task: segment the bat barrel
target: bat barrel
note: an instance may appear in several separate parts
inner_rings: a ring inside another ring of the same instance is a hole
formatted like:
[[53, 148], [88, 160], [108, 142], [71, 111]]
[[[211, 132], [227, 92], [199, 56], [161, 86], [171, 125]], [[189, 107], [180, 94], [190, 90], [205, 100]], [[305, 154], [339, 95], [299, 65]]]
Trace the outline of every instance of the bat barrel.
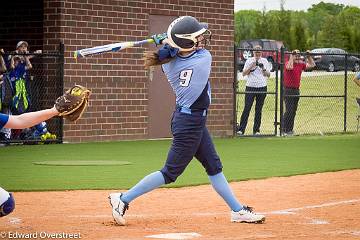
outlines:
[[93, 55], [98, 54], [114, 51], [118, 51], [131, 47], [139, 46], [148, 43], [154, 43], [154, 39], [145, 39], [140, 41], [126, 42], [116, 43], [99, 46], [90, 48], [82, 49], [76, 51], [75, 50], [73, 55], [75, 59], [79, 58]]

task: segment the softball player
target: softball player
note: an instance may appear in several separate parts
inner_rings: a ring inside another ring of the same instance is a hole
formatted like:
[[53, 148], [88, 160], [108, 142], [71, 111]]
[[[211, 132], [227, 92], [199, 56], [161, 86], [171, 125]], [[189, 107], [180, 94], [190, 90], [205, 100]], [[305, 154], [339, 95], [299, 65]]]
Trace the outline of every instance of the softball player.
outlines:
[[[59, 114], [59, 113], [54, 106], [53, 108], [39, 111], [26, 113], [19, 115], [7, 115], [0, 113], [0, 130], [3, 128], [20, 129], [27, 128], [49, 119]], [[15, 201], [13, 195], [0, 187], [0, 218], [9, 214], [14, 210], [15, 206]]]
[[265, 221], [265, 216], [253, 212], [251, 208], [240, 204], [232, 192], [225, 177], [222, 172], [222, 164], [216, 152], [211, 138], [206, 126], [208, 108], [211, 102], [211, 91], [209, 79], [211, 68], [212, 57], [209, 51], [204, 48], [211, 37], [211, 33], [207, 28], [206, 24], [198, 22], [194, 17], [184, 16], [174, 20], [169, 26], [167, 32], [167, 38], [153, 37], [157, 44], [165, 44], [158, 52], [145, 52], [145, 67], [162, 64], [162, 68], [176, 96], [176, 106], [171, 123], [171, 129], [173, 136], [173, 141], [163, 168], [148, 175], [128, 191], [123, 193], [110, 193], [109, 198], [114, 220], [120, 225], [125, 225], [124, 215], [131, 201], [144, 194], [163, 185], [173, 182], [181, 175], [194, 156], [201, 162], [207, 173], [213, 187], [229, 206], [231, 210], [231, 222], [238, 222], [259, 223]]

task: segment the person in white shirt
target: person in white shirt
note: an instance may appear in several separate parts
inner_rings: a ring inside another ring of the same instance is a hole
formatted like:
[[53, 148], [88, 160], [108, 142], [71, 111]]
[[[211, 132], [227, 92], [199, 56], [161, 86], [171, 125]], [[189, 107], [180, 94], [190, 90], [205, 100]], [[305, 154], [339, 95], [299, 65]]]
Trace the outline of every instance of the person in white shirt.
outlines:
[[260, 134], [260, 130], [262, 110], [266, 96], [267, 88], [267, 80], [270, 74], [271, 67], [266, 59], [261, 57], [262, 55], [262, 47], [257, 44], [254, 48], [254, 57], [248, 58], [244, 65], [243, 76], [246, 76], [245, 103], [237, 133], [240, 135], [244, 135], [246, 128], [250, 111], [252, 107], [254, 100], [256, 101], [255, 108], [255, 115], [253, 129], [253, 134], [255, 135]]

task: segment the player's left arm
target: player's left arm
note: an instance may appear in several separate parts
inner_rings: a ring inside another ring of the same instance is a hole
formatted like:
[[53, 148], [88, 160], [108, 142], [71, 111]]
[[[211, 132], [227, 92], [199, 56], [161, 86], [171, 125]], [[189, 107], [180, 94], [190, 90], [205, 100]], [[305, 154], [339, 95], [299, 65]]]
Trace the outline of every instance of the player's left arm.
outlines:
[[39, 123], [47, 120], [59, 114], [55, 107], [52, 108], [39, 111], [26, 113], [19, 115], [10, 115], [7, 122], [4, 126], [4, 128], [18, 129], [22, 129], [26, 128], [31, 127]]
[[167, 45], [167, 39], [165, 39], [160, 43], [164, 44], [159, 50], [155, 51], [145, 51], [143, 55], [144, 65], [146, 69], [147, 69], [152, 66], [165, 64], [166, 63], [170, 62], [177, 54], [179, 50], [179, 49], [171, 47], [168, 43]]
[[4, 50], [2, 49], [0, 49], [0, 73], [5, 72], [6, 72], [7, 69], [6, 66], [3, 56], [3, 54], [5, 54]]
[[24, 56], [25, 62], [25, 70], [29, 70], [32, 69], [33, 66], [32, 65], [30, 61], [31, 56]]
[[263, 64], [262, 72], [263, 76], [267, 77], [271, 77], [270, 76], [271, 67], [267, 59], [266, 58], [262, 58]]

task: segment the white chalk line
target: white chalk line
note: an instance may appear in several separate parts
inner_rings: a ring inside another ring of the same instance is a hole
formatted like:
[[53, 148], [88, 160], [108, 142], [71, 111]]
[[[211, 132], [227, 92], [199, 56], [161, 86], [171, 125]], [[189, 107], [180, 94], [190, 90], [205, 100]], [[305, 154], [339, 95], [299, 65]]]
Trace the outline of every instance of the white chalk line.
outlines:
[[[360, 199], [350, 199], [352, 200], [348, 200], [333, 202], [329, 202], [321, 204], [315, 205], [310, 205], [301, 207], [284, 209], [265, 212], [259, 212], [260, 214], [271, 215], [280, 215], [295, 214], [301, 210], [321, 208], [334, 206], [341, 205], [356, 203], [360, 202]], [[178, 217], [179, 215], [183, 215], [199, 217], [208, 216], [215, 216], [228, 215], [228, 213], [226, 212], [194, 212], [189, 214], [179, 213], [162, 213], [140, 214], [126, 214], [126, 217], [132, 218], [147, 217], [151, 216], [152, 217], [158, 217], [160, 218], [165, 216], [174, 217]], [[104, 214], [102, 215], [70, 215], [67, 217], [76, 218], [108, 218], [111, 214], [106, 215]]]
[[350, 200], [347, 200], [335, 202], [330, 202], [317, 205], [313, 205], [295, 208], [291, 208], [287, 209], [266, 212], [261, 213], [266, 215], [270, 214], [280, 215], [283, 214], [295, 214], [295, 212], [296, 212], [307, 209], [313, 209], [327, 207], [335, 206], [339, 205], [343, 205], [360, 202], [360, 199], [354, 199]]
[[[261, 214], [270, 215], [274, 215], [295, 214], [300, 211], [308, 209], [315, 209], [348, 204], [359, 203], [360, 199], [352, 199], [348, 200], [333, 202], [329, 202], [321, 204], [315, 205], [310, 205], [301, 207], [278, 210], [266, 212], [262, 212]], [[180, 240], [185, 239], [191, 239], [203, 236], [192, 231], [192, 233], [170, 233], [145, 236], [145, 238], [166, 239], [176, 239]], [[162, 218], [166, 216], [169, 217], [178, 217], [180, 213], [174, 214], [165, 214], [162, 213], [158, 214], [127, 214], [126, 217], [133, 218], [157, 217]], [[360, 231], [356, 230], [350, 230], [346, 231], [335, 231], [323, 233], [326, 235], [342, 235], [346, 234], [358, 237], [360, 235]], [[213, 213], [215, 212], [195, 212], [187, 215], [196, 217], [211, 216], [223, 216], [228, 214], [224, 212]], [[74, 218], [110, 218], [112, 214], [102, 214], [100, 215], [71, 215], [67, 217]], [[323, 225], [324, 224], [330, 224], [325, 220], [315, 219], [309, 218], [305, 218], [311, 221], [307, 224]], [[19, 226], [22, 222], [22, 219], [18, 217], [9, 217], [8, 221], [10, 224]], [[49, 215], [51, 216], [43, 216], [40, 218], [57, 218], [58, 216]], [[265, 237], [273, 237], [272, 235]]]
[[15, 224], [13, 225], [20, 224], [21, 224], [22, 220], [21, 218], [13, 217], [9, 217], [8, 221], [9, 221], [10, 224]]
[[311, 221], [307, 224], [314, 225], [324, 225], [329, 224], [329, 222], [325, 220], [319, 219], [315, 219], [307, 218]]
[[[353, 200], [348, 200], [333, 202], [329, 202], [317, 205], [310, 205], [301, 207], [284, 209], [265, 212], [258, 212], [266, 215], [282, 215], [295, 214], [301, 210], [321, 208], [355, 203], [359, 203], [360, 199], [351, 199]], [[134, 218], [157, 217], [161, 218], [165, 216], [172, 217], [177, 217], [180, 215], [184, 215], [197, 217], [212, 216], [221, 216], [228, 215], [228, 212], [194, 212], [189, 214], [179, 213], [166, 213], [168, 214], [162, 213], [140, 214], [126, 214], [126, 217], [130, 218]], [[111, 213], [107, 214], [101, 214], [93, 215], [95, 214], [90, 215], [86, 214], [76, 215], [68, 215], [67, 218], [107, 218], [111, 217]], [[19, 224], [23, 221], [21, 218], [14, 216], [16, 217], [9, 217], [8, 221], [11, 224]], [[30, 219], [33, 218], [57, 218], [60, 216], [54, 215], [42, 215], [44, 216], [25, 217]]]
[[160, 234], [144, 236], [147, 238], [164, 239], [173, 239], [177, 240], [190, 239], [198, 237], [200, 237], [203, 235], [193, 232], [189, 232], [191, 233], [170, 233]]
[[327, 232], [324, 234], [331, 235], [345, 235], [347, 234], [355, 236], [360, 236], [360, 231], [356, 230], [339, 230], [337, 231], [333, 231]]

